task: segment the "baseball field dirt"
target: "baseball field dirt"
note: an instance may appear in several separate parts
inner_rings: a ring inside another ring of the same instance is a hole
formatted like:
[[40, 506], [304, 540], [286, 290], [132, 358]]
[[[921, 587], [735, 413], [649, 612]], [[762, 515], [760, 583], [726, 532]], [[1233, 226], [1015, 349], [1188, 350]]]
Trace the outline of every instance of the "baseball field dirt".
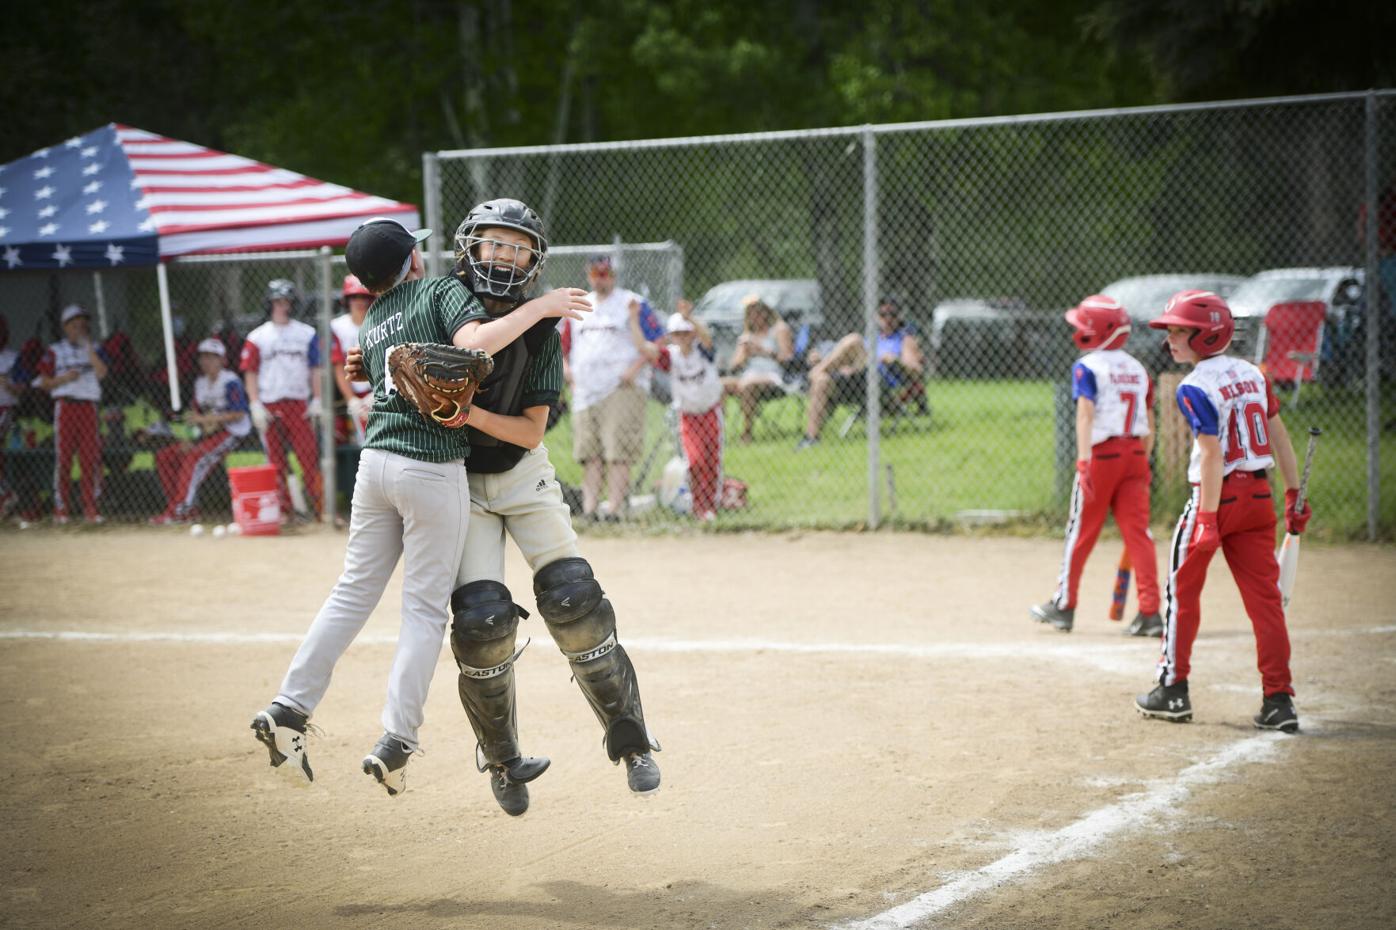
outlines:
[[[1396, 919], [1396, 549], [1358, 545], [1306, 547], [1290, 618], [1300, 734], [1258, 733], [1249, 722], [1261, 703], [1253, 637], [1224, 564], [1213, 565], [1191, 677], [1194, 723], [1141, 720], [1131, 698], [1150, 687], [1158, 643], [1128, 638], [1106, 616], [1120, 542], [1105, 539], [1086, 571], [1075, 631], [1066, 635], [1029, 621], [1026, 608], [1052, 591], [1061, 544], [1053, 540], [880, 534], [720, 535], [584, 538], [584, 552], [616, 606], [621, 638], [633, 655], [665, 782], [656, 797], [633, 797], [601, 748], [600, 730], [536, 614], [520, 631], [534, 640], [517, 665], [524, 751], [553, 757], [522, 819], [503, 815], [473, 763], [473, 739], [457, 700], [449, 647], [443, 650], [407, 792], [391, 800], [358, 766], [375, 741], [397, 621], [400, 574], [339, 670], [314, 719], [325, 733], [309, 743], [316, 782], [304, 788], [270, 768], [247, 723], [272, 697], [296, 645], [339, 570], [345, 536], [319, 529], [281, 538], [194, 538], [181, 531], [0, 530], [0, 689], [7, 760], [0, 923], [6, 927], [681, 928], [1390, 928]], [[518, 600], [532, 611], [530, 577], [511, 549], [510, 582]]]

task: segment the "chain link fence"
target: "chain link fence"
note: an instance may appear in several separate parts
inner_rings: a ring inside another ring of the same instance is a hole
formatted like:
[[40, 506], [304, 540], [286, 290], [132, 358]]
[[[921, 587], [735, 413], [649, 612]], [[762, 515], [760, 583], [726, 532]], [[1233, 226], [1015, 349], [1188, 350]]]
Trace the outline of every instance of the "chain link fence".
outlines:
[[[1188, 436], [1170, 398], [1182, 371], [1167, 358], [1160, 334], [1144, 325], [1178, 289], [1204, 286], [1230, 298], [1239, 320], [1234, 353], [1261, 363], [1279, 385], [1293, 435], [1314, 424], [1324, 430], [1311, 488], [1324, 531], [1340, 537], [1391, 536], [1396, 527], [1396, 425], [1393, 407], [1392, 297], [1396, 290], [1396, 95], [1386, 92], [752, 135], [435, 153], [424, 157], [429, 225], [444, 231], [479, 200], [512, 195], [540, 208], [554, 243], [669, 242], [682, 249], [682, 292], [711, 330], [726, 384], [721, 469], [727, 492], [716, 525], [734, 527], [958, 526], [989, 522], [1055, 525], [1064, 516], [1075, 448], [1068, 377], [1075, 353], [1062, 312], [1086, 295], [1104, 291], [1122, 301], [1136, 322], [1128, 348], [1160, 379], [1153, 516], [1167, 523], [1182, 505]], [[628, 518], [647, 523], [688, 522], [689, 499], [673, 414], [656, 398], [645, 420], [645, 454], [632, 463]], [[565, 415], [547, 440], [564, 481], [583, 483], [583, 469], [571, 460], [571, 421]], [[736, 356], [739, 341], [774, 348], [780, 370]], [[751, 295], [776, 310], [775, 327], [744, 324]], [[898, 311], [879, 341], [884, 299]], [[870, 345], [879, 345], [887, 361], [866, 365]], [[676, 304], [650, 291], [660, 317]], [[622, 265], [619, 285], [642, 289]]]
[[[424, 167], [434, 272], [450, 269], [450, 232], [475, 202], [515, 195], [541, 210], [553, 243], [542, 284], [587, 286], [587, 258], [610, 256], [620, 284], [646, 298], [660, 323], [687, 297], [711, 334], [724, 387], [718, 437], [699, 453], [719, 473], [708, 478], [718, 528], [905, 526], [947, 529], [993, 522], [1054, 528], [1065, 515], [1074, 439], [1068, 375], [1075, 354], [1062, 311], [1101, 290], [1121, 300], [1136, 321], [1129, 347], [1160, 379], [1153, 516], [1166, 524], [1182, 505], [1188, 436], [1169, 399], [1180, 374], [1145, 323], [1177, 289], [1199, 285], [1227, 295], [1239, 317], [1235, 353], [1263, 363], [1280, 386], [1291, 434], [1315, 424], [1325, 430], [1311, 484], [1322, 534], [1389, 538], [1396, 533], [1396, 349], [1396, 93], [1384, 93], [735, 136], [427, 154]], [[182, 420], [197, 374], [197, 342], [219, 337], [235, 370], [245, 335], [266, 318], [266, 283], [283, 277], [297, 286], [300, 318], [317, 327], [324, 361], [344, 269], [342, 257], [308, 251], [180, 259], [165, 266], [171, 313], [168, 347], [155, 270], [0, 275], [0, 312], [8, 318], [18, 400], [1, 439], [6, 506], [27, 520], [48, 516], [56, 481], [80, 494], [80, 465], [56, 474], [51, 403], [43, 390], [25, 389], [67, 303], [87, 307], [112, 369], [102, 386], [102, 511], [109, 519], [147, 520], [188, 490], [160, 469], [161, 450], [193, 448], [204, 431]], [[695, 523], [692, 483], [669, 377], [656, 372], [624, 502], [604, 502], [633, 523], [662, 527]], [[297, 506], [310, 516], [329, 498], [344, 512], [357, 460], [357, 440], [329, 366], [321, 367], [321, 393], [338, 401], [333, 417], [315, 422], [314, 481], [293, 451], [288, 469]], [[207, 523], [231, 519], [227, 469], [265, 463], [263, 442], [253, 432], [200, 472], [195, 504]], [[587, 472], [574, 458], [574, 421], [568, 396], [545, 441], [574, 507], [582, 508]], [[1274, 307], [1311, 322], [1298, 331]], [[888, 357], [869, 366], [869, 345]]]

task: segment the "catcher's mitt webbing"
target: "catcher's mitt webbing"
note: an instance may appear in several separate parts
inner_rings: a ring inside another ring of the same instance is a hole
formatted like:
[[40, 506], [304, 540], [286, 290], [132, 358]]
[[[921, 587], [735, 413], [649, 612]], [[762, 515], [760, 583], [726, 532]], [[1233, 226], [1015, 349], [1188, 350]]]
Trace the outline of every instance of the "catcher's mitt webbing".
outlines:
[[493, 359], [482, 351], [429, 343], [404, 343], [391, 350], [388, 356], [388, 370], [396, 390], [416, 407], [423, 418], [447, 428], [458, 428], [464, 425], [469, 415], [471, 401], [480, 383], [493, 370]]

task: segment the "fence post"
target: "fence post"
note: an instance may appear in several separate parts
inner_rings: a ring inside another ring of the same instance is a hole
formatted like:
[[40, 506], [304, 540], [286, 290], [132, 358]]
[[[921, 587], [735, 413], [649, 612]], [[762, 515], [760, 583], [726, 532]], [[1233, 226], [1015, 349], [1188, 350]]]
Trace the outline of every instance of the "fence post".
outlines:
[[1366, 391], [1367, 477], [1368, 494], [1367, 535], [1369, 540], [1375, 540], [1377, 535], [1380, 491], [1379, 458], [1380, 416], [1380, 329], [1384, 321], [1383, 298], [1391, 299], [1393, 295], [1384, 295], [1379, 271], [1377, 241], [1378, 217], [1377, 176], [1377, 143], [1376, 94], [1370, 90], [1365, 97], [1365, 158], [1364, 200], [1366, 205], [1365, 242]]
[[320, 419], [320, 467], [322, 484], [321, 521], [333, 525], [336, 513], [336, 451], [334, 439], [334, 412], [336, 391], [330, 347], [332, 343], [330, 324], [333, 301], [331, 289], [331, 272], [332, 250], [327, 246], [321, 246], [318, 254], [320, 299], [317, 329], [319, 336], [321, 363], [320, 370], [322, 415]]
[[863, 215], [863, 301], [867, 363], [865, 373], [868, 449], [867, 473], [868, 509], [867, 523], [870, 529], [877, 529], [880, 521], [879, 491], [880, 483], [880, 368], [876, 353], [878, 334], [876, 312], [877, 308], [879, 271], [878, 265], [877, 218], [878, 181], [876, 155], [876, 137], [871, 126], [865, 126], [862, 132], [864, 188]]
[[427, 243], [427, 273], [430, 278], [440, 276], [440, 254], [442, 245], [440, 181], [439, 176], [439, 158], [434, 152], [424, 152], [422, 156], [424, 193], [426, 215], [424, 224], [433, 231]]

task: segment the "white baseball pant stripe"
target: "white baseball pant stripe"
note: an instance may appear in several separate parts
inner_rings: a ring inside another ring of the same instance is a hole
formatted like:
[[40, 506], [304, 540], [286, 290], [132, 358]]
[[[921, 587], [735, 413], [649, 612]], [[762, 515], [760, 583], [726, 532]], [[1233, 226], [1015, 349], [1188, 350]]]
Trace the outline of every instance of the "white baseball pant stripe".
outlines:
[[1177, 524], [1170, 549], [1168, 579], [1164, 594], [1162, 650], [1158, 665], [1158, 679], [1160, 684], [1169, 685], [1177, 684], [1172, 675], [1176, 664], [1177, 606], [1176, 593], [1177, 573], [1187, 557], [1200, 503], [1200, 489], [1194, 486], [1192, 495], [1186, 504]]
[[[53, 494], [53, 509], [55, 513], [67, 513], [68, 509], [64, 493], [69, 490], [67, 480], [60, 480], [61, 468], [59, 451], [62, 447], [62, 428], [61, 424], [63, 404], [59, 402], [53, 402], [53, 432], [54, 464], [52, 485], [54, 489]], [[71, 470], [71, 462], [66, 463]]]
[[382, 721], [385, 732], [416, 749], [430, 682], [442, 647], [448, 616], [448, 604], [460, 563], [470, 517], [469, 483], [461, 460], [439, 463], [424, 462], [376, 449], [361, 450], [343, 571], [311, 625], [286, 674], [276, 701], [311, 715], [325, 694], [336, 662], [363, 627], [381, 597], [400, 555], [404, 558], [401, 627], [390, 673]]
[[506, 530], [513, 539], [533, 572], [558, 559], [579, 556], [576, 534], [572, 526], [570, 510], [564, 500], [546, 449], [541, 446], [528, 452], [512, 469], [498, 474], [472, 473], [469, 477], [471, 500], [471, 518], [456, 586], [483, 579], [504, 583], [504, 547]]
[[199, 488], [209, 472], [240, 441], [240, 437], [227, 434], [223, 440], [200, 458], [195, 466], [184, 498], [180, 505], [185, 510], [192, 508]]

